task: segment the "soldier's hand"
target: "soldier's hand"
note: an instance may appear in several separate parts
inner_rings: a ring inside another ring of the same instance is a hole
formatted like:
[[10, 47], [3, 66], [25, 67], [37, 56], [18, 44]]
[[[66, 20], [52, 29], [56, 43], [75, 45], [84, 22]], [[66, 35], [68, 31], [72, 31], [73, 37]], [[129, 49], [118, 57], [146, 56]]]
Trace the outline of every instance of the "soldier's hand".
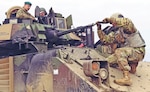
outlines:
[[106, 18], [104, 19], [103, 20], [104, 23], [109, 23], [109, 18]]
[[101, 25], [99, 21], [98, 20], [95, 24], [97, 25], [97, 29], [100, 30], [101, 30]]
[[37, 23], [39, 22], [35, 19], [35, 20], [32, 21], [36, 23]]

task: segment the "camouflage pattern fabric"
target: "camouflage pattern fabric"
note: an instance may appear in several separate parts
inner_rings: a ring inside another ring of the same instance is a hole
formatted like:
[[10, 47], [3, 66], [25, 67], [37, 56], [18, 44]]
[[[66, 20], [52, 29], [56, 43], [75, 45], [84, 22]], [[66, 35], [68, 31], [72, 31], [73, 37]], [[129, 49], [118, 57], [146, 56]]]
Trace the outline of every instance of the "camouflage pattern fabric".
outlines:
[[23, 8], [19, 10], [18, 9], [16, 16], [18, 18], [29, 18], [34, 20], [35, 19], [34, 16], [33, 16], [27, 11]]
[[[107, 19], [107, 21], [116, 27], [117, 27], [121, 28], [119, 29], [120, 31], [122, 27], [125, 32], [126, 33], [130, 33], [131, 34], [136, 32], [137, 30], [131, 20], [127, 18], [106, 18], [103, 20]], [[102, 41], [105, 43], [113, 43], [117, 41], [118, 42], [117, 40], [123, 41], [123, 36], [122, 38], [120, 34], [116, 34], [116, 32], [110, 32], [107, 36], [102, 30], [98, 30], [97, 32], [100, 39]]]
[[105, 44], [109, 43], [110, 44], [115, 42], [115, 33], [114, 32], [110, 32], [107, 36], [102, 30], [98, 30], [97, 32], [99, 37], [101, 41]]
[[117, 48], [114, 54], [113, 54], [109, 56], [108, 55], [107, 61], [111, 64], [109, 65], [118, 63], [120, 67], [122, 70], [126, 70], [129, 71], [130, 69], [130, 67], [128, 63], [130, 62], [135, 63], [137, 63], [143, 59], [145, 54], [145, 48], [143, 47], [136, 48], [128, 47], [125, 47], [121, 48]]
[[107, 21], [117, 27], [123, 27], [124, 30], [130, 33], [133, 33], [137, 31], [137, 30], [131, 20], [127, 18], [107, 18]]
[[[130, 69], [129, 62], [133, 62], [137, 63], [143, 59], [145, 54], [145, 48], [144, 46], [140, 46], [135, 48], [136, 47], [129, 47], [131, 46], [126, 47], [124, 44], [126, 43], [126, 39], [123, 35], [126, 33], [127, 34], [132, 34], [136, 32], [137, 32], [137, 30], [131, 20], [127, 18], [106, 18], [103, 20], [107, 20], [107, 22], [111, 23], [113, 26], [118, 27], [119, 27], [118, 31], [113, 31], [108, 34], [108, 35], [103, 32], [103, 31], [99, 29], [98, 31], [98, 35], [100, 39], [103, 43], [107, 45], [112, 44], [116, 44], [116, 43], [120, 46], [116, 48], [116, 49], [112, 55], [108, 56], [107, 60], [110, 64], [117, 63], [122, 70], [126, 70], [129, 71]], [[120, 31], [124, 31], [123, 33]]]

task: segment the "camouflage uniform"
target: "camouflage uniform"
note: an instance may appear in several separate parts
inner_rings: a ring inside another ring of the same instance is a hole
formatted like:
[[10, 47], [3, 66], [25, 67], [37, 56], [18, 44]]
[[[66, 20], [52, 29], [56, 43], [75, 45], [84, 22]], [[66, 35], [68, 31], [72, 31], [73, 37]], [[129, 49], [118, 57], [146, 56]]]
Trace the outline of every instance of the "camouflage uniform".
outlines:
[[35, 19], [34, 16], [33, 16], [27, 11], [23, 8], [19, 10], [18, 9], [16, 16], [18, 18], [29, 18], [34, 20]]
[[127, 18], [119, 18], [109, 17], [111, 18], [106, 18], [102, 21], [109, 23], [111, 23], [113, 26], [118, 27], [118, 30], [114, 32], [110, 32], [107, 36], [102, 30], [99, 29], [98, 31], [98, 35], [100, 39], [103, 43], [107, 45], [108, 44], [117, 44], [117, 47], [119, 48], [115, 48], [114, 54], [111, 55], [107, 57], [107, 61], [111, 64], [117, 63], [119, 67], [123, 72], [124, 74], [124, 78], [122, 79], [115, 80], [116, 83], [120, 85], [131, 85], [131, 81], [128, 75], [128, 71], [132, 72], [130, 73], [135, 73], [136, 69], [137, 66], [139, 61], [140, 61], [144, 58], [145, 52], [145, 43], [140, 34], [135, 27], [131, 20]]

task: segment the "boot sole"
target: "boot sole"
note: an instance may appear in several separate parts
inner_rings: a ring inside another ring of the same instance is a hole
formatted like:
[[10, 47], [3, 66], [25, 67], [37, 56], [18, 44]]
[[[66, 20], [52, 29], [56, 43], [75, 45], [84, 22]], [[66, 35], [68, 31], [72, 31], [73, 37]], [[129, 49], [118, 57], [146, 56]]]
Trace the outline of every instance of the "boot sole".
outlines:
[[132, 84], [133, 83], [129, 83], [123, 84], [125, 83], [119, 83], [114, 80], [114, 84], [115, 83], [121, 86], [131, 86]]

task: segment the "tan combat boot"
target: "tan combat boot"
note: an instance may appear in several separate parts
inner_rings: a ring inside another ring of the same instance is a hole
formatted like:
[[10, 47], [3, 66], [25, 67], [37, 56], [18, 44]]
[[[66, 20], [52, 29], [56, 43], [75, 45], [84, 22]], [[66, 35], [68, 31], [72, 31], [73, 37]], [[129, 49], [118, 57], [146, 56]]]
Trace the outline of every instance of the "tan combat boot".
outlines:
[[122, 86], [130, 86], [132, 84], [131, 80], [129, 76], [129, 71], [123, 71], [123, 75], [124, 77], [123, 78], [114, 80], [115, 83]]

